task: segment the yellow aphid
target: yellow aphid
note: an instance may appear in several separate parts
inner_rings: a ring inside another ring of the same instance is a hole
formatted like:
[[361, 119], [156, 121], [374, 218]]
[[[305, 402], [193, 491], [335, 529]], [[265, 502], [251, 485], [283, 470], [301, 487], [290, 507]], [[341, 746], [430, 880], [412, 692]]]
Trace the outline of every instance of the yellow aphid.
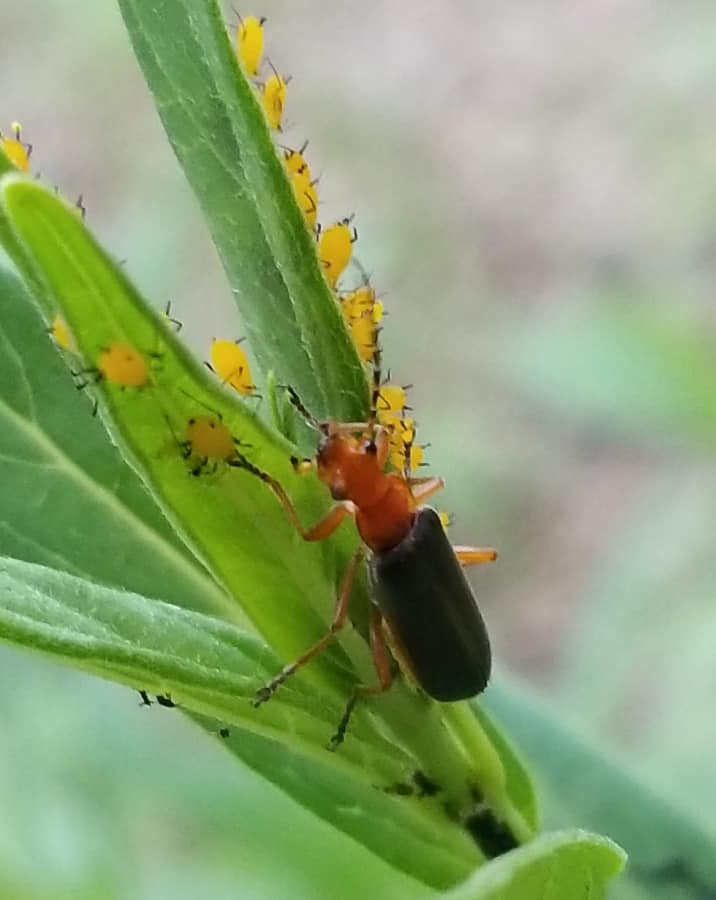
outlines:
[[313, 230], [316, 224], [318, 204], [318, 196], [315, 187], [310, 180], [310, 174], [304, 173], [294, 173], [291, 177], [291, 181], [297, 201], [303, 212], [309, 226]]
[[141, 388], [149, 383], [150, 369], [147, 359], [129, 343], [123, 342], [117, 342], [101, 351], [97, 364], [97, 370], [100, 376], [110, 383], [125, 387], [132, 387]]
[[453, 518], [451, 514], [444, 511], [438, 511], [438, 515], [441, 523], [446, 532], [453, 523]]
[[239, 21], [236, 39], [238, 57], [248, 74], [254, 76], [258, 74], [264, 47], [264, 31], [263, 26], [267, 19], [263, 18], [259, 19], [253, 16], [249, 16]]
[[374, 290], [368, 285], [364, 285], [356, 290], [340, 296], [341, 308], [360, 356], [364, 362], [372, 362], [376, 351], [377, 326], [383, 315], [383, 304], [376, 300]]
[[385, 424], [389, 433], [391, 449], [396, 451], [414, 442], [416, 431], [414, 418], [404, 417], [402, 418], [394, 418]]
[[188, 451], [188, 455], [204, 461], [227, 461], [235, 456], [235, 441], [230, 431], [217, 415], [201, 415], [189, 419], [186, 428], [186, 439], [185, 446]]
[[350, 227], [351, 217], [342, 220], [329, 227], [322, 232], [319, 238], [319, 258], [329, 284], [334, 288], [351, 259], [353, 248], [353, 244], [357, 239], [357, 233], [355, 229]]
[[73, 345], [67, 324], [63, 317], [59, 313], [55, 315], [50, 328], [50, 331], [55, 341], [60, 348], [67, 351], [72, 351]]
[[419, 445], [410, 445], [410, 459], [409, 466], [406, 467], [406, 459], [408, 451], [408, 445], [404, 445], [398, 449], [392, 450], [390, 454], [390, 460], [392, 465], [401, 472], [407, 470], [411, 472], [415, 471], [423, 464], [424, 454], [423, 448]]
[[229, 385], [241, 394], [249, 396], [256, 394], [256, 387], [252, 381], [249, 363], [246, 354], [240, 345], [240, 341], [236, 342], [224, 339], [214, 339], [210, 348], [211, 366], [222, 382]]
[[369, 311], [371, 315], [376, 303], [375, 293], [370, 286], [364, 285], [356, 290], [342, 294], [340, 298], [341, 306], [345, 317], [349, 320], [353, 318], [364, 314]]
[[286, 89], [287, 81], [275, 71], [267, 80], [264, 85], [261, 100], [264, 111], [271, 128], [280, 131], [282, 127], [283, 114], [286, 98]]
[[309, 166], [304, 155], [308, 142], [309, 141], [305, 141], [301, 148], [297, 150], [289, 148], [283, 148], [285, 166], [290, 175], [298, 174], [305, 175], [310, 182], [311, 175]]
[[369, 363], [373, 361], [376, 349], [376, 344], [377, 330], [370, 310], [360, 315], [348, 319], [348, 325], [356, 348], [362, 361]]
[[377, 400], [377, 413], [378, 419], [381, 424], [386, 424], [399, 417], [406, 408], [407, 400], [407, 394], [405, 386], [385, 384], [380, 387], [379, 394]]
[[14, 165], [20, 170], [24, 172], [29, 171], [29, 161], [32, 150], [32, 146], [22, 141], [21, 136], [21, 125], [17, 122], [13, 122], [11, 125], [12, 136], [3, 135], [0, 131], [0, 144], [5, 154]]

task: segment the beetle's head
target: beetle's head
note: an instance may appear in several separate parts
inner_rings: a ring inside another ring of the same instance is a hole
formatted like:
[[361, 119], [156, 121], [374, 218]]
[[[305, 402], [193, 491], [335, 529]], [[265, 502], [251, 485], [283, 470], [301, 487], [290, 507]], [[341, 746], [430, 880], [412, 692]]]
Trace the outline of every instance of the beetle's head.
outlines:
[[350, 485], [357, 445], [355, 438], [340, 432], [333, 421], [321, 424], [321, 437], [317, 451], [316, 462], [318, 478], [327, 485], [334, 500], [341, 500], [351, 499], [351, 490]]

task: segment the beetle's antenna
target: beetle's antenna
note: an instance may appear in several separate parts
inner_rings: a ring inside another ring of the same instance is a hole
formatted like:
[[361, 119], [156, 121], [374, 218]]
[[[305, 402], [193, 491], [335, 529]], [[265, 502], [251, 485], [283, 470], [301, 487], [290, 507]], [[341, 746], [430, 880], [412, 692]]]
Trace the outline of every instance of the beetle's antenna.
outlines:
[[323, 424], [311, 414], [300, 398], [295, 389], [290, 385], [285, 384], [277, 386], [284, 388], [288, 394], [290, 402], [299, 413], [309, 426], [318, 431], [323, 431]]
[[223, 420], [221, 413], [183, 388], [179, 388], [180, 392], [201, 406], [209, 412], [216, 416], [220, 421]]

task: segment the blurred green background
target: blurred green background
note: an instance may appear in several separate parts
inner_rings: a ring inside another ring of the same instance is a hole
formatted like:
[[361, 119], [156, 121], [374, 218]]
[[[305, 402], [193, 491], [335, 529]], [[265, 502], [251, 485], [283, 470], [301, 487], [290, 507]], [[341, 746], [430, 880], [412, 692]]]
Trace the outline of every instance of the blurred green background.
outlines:
[[[357, 253], [386, 302], [385, 360], [397, 381], [414, 383], [411, 397], [431, 468], [449, 479], [442, 503], [455, 517], [454, 540], [497, 545], [501, 562], [473, 577], [491, 629], [499, 664], [544, 693], [572, 725], [632, 761], [640, 773], [716, 830], [713, 699], [716, 693], [716, 305], [716, 17], [709, 0], [676, 4], [649, 0], [591, 0], [570, 6], [535, 0], [496, 3], [264, 2], [248, 11], [267, 16], [267, 53], [290, 82], [284, 142], [295, 147], [310, 138], [307, 156], [319, 180], [322, 222], [356, 212]], [[0, 884], [2, 896], [26, 898], [320, 897], [361, 866], [360, 895], [391, 896], [384, 867], [256, 779], [176, 714], [139, 708], [133, 694], [1, 647]], [[33, 147], [32, 169], [71, 198], [83, 194], [88, 224], [148, 294], [185, 323], [184, 333], [204, 358], [212, 335], [241, 336], [228, 290], [192, 196], [167, 144], [113, 2], [29, 0], [0, 6], [0, 128], [19, 118]], [[314, 835], [321, 857], [311, 858], [304, 835]]]

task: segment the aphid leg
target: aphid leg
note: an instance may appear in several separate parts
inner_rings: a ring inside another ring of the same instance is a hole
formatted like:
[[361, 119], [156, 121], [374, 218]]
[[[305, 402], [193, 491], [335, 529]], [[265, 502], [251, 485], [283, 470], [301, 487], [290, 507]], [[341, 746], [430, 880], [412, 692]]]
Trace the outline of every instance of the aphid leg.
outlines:
[[166, 694], [156, 694], [156, 700], [159, 705], [168, 708], [175, 708], [177, 705], [173, 700], [170, 694], [166, 692]]
[[393, 679], [393, 675], [390, 658], [382, 628], [382, 617], [377, 607], [373, 606], [371, 610], [370, 624], [369, 628], [371, 652], [379, 683], [373, 686], [359, 685], [354, 689], [335, 733], [331, 738], [327, 748], [334, 752], [344, 740], [350, 719], [357, 702], [364, 697], [381, 694], [390, 689]]
[[364, 551], [361, 546], [356, 552], [350, 562], [343, 577], [329, 630], [303, 654], [293, 662], [282, 669], [277, 676], [257, 691], [252, 706], [257, 707], [270, 699], [276, 691], [285, 681], [316, 656], [330, 643], [338, 632], [344, 627], [348, 613], [353, 583], [357, 569], [364, 556]]
[[229, 466], [244, 469], [262, 480], [273, 492], [284, 509], [291, 523], [305, 541], [318, 541], [327, 538], [338, 528], [345, 517], [353, 513], [353, 505], [349, 502], [339, 503], [332, 507], [325, 517], [308, 529], [304, 528], [298, 516], [295, 506], [281, 484], [267, 473], [257, 467], [242, 455], [237, 453], [236, 458], [227, 461]]
[[151, 706], [152, 702], [146, 690], [140, 689], [138, 692], [141, 699], [140, 706]]
[[95, 367], [90, 367], [90, 368], [71, 371], [71, 375], [76, 379], [85, 378], [81, 381], [76, 381], [75, 386], [77, 390], [83, 390], [91, 384], [96, 384], [104, 378], [103, 374]]
[[166, 319], [174, 328], [177, 334], [181, 331], [183, 327], [183, 322], [171, 316], [171, 309], [172, 301], [168, 300], [165, 306], [164, 314]]
[[499, 555], [494, 548], [480, 548], [467, 546], [455, 545], [453, 549], [461, 565], [466, 566], [495, 561]]

